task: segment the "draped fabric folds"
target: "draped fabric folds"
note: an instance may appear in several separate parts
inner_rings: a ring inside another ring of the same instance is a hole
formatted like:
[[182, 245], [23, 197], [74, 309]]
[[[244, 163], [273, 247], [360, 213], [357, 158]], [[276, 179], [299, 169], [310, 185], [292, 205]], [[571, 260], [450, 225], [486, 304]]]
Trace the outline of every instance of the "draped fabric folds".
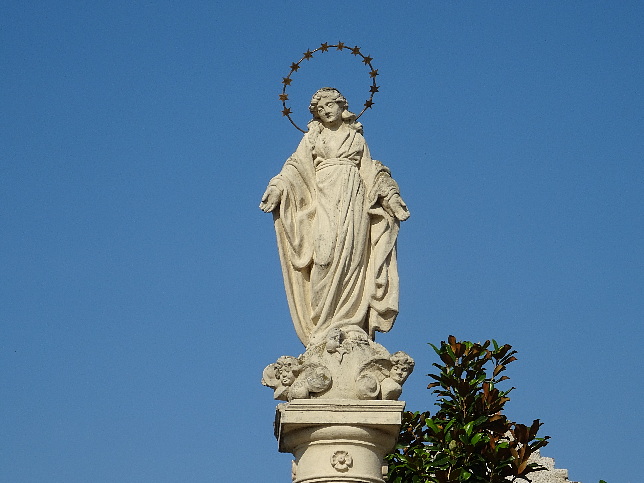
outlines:
[[373, 338], [374, 331], [390, 331], [398, 312], [398, 278], [396, 260], [396, 241], [400, 222], [383, 208], [380, 201], [398, 192], [398, 187], [385, 166], [371, 158], [362, 133], [349, 127], [333, 133], [313, 122], [311, 128], [303, 138], [295, 153], [287, 160], [281, 171], [270, 183], [281, 191], [281, 204], [273, 213], [280, 257], [288, 303], [297, 334], [304, 346], [321, 341], [332, 328], [355, 330], [358, 326]]

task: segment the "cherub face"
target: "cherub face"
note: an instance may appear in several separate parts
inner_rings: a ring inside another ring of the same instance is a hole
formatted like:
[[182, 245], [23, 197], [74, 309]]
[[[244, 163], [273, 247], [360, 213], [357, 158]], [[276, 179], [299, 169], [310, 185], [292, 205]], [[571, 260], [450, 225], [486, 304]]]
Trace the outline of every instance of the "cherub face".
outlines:
[[278, 371], [279, 376], [278, 376], [280, 381], [283, 386], [288, 386], [292, 385], [296, 378], [296, 377], [293, 372], [285, 369], [282, 369]]
[[292, 385], [295, 381], [297, 377], [295, 373], [298, 363], [296, 359], [292, 358], [287, 358], [279, 361], [275, 366], [275, 375], [280, 381], [283, 386], [288, 386]]
[[342, 340], [343, 334], [341, 330], [337, 329], [332, 329], [327, 335], [326, 348], [327, 352], [333, 352], [337, 350], [342, 344]]
[[395, 364], [392, 368], [390, 372], [390, 376], [392, 380], [393, 380], [399, 384], [403, 384], [409, 375], [410, 373], [410, 368], [408, 364]]

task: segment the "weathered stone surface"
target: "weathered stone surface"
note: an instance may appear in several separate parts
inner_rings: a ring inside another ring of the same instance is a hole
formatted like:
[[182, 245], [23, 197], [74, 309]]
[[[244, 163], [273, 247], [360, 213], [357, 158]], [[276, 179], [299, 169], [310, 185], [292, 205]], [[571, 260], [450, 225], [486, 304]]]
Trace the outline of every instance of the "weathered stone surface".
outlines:
[[387, 471], [383, 464], [383, 458], [393, 448], [400, 429], [401, 419], [404, 403], [396, 401], [356, 401], [331, 399], [317, 400], [295, 400], [287, 404], [280, 404], [277, 409], [275, 429], [280, 451], [291, 453], [295, 456], [292, 469], [294, 483], [342, 483], [346, 482], [383, 483]]
[[398, 312], [398, 277], [396, 259], [396, 242], [400, 221], [409, 218], [409, 212], [387, 167], [372, 158], [362, 132], [362, 124], [356, 122], [344, 97], [334, 88], [322, 88], [314, 94], [310, 106], [313, 119], [297, 150], [286, 162], [279, 174], [271, 180], [262, 198], [260, 209], [273, 214], [288, 303], [297, 334], [304, 345], [318, 344], [326, 339], [330, 330], [358, 326], [373, 339], [374, 331], [390, 331]]
[[398, 313], [399, 288], [396, 255], [396, 242], [400, 223], [410, 216], [388, 168], [372, 158], [355, 115], [349, 112], [346, 100], [336, 89], [324, 88], [314, 93], [310, 106], [313, 118], [298, 148], [268, 185], [260, 204], [261, 210], [273, 213], [281, 265], [289, 308], [296, 332], [306, 349], [300, 356], [283, 356], [263, 370], [262, 383], [274, 389], [274, 398], [290, 403], [278, 405], [276, 430], [280, 451], [294, 453], [293, 480], [297, 483], [384, 483], [383, 456], [393, 448], [399, 431], [404, 403], [396, 401], [401, 394], [403, 384], [414, 367], [414, 360], [403, 352], [390, 353], [373, 339], [376, 331], [386, 332], [391, 329]]
[[288, 401], [313, 398], [330, 399], [397, 400], [402, 391], [402, 386], [414, 367], [414, 360], [402, 351], [392, 355], [381, 345], [373, 341], [357, 326], [353, 330], [331, 329], [325, 341], [309, 346], [304, 354], [297, 357], [283, 356], [263, 370], [262, 383], [274, 389], [275, 399]]
[[538, 450], [532, 454], [529, 460], [530, 463], [536, 463], [547, 469], [538, 472], [530, 473], [529, 477], [532, 483], [575, 483], [568, 480], [568, 470], [555, 468], [555, 462], [553, 458], [545, 457], [542, 456]]

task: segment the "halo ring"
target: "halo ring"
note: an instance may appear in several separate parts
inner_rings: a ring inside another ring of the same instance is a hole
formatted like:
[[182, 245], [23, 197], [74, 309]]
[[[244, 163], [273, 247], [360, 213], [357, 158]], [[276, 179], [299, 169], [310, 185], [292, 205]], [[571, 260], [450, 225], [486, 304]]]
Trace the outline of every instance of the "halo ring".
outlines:
[[361, 62], [365, 64], [370, 70], [369, 74], [371, 79], [370, 95], [363, 105], [362, 111], [357, 115], [356, 120], [368, 109], [372, 107], [374, 103], [373, 100], [374, 94], [380, 90], [376, 83], [376, 79], [378, 75], [378, 70], [374, 68], [371, 62], [373, 58], [367, 55], [362, 54], [358, 46], [353, 47], [349, 47], [342, 42], [335, 44], [322, 43], [319, 47], [313, 50], [307, 50], [299, 61], [291, 64], [291, 69], [288, 75], [282, 79], [283, 88], [279, 98], [283, 106], [282, 115], [286, 117], [294, 127], [303, 133], [309, 132], [300, 128], [293, 120], [290, 115], [292, 112], [286, 103], [289, 99], [285, 89], [292, 83], [292, 75], [299, 70], [303, 61], [311, 59], [316, 52], [326, 52], [333, 47], [338, 51], [347, 51], [356, 56], [362, 58]]

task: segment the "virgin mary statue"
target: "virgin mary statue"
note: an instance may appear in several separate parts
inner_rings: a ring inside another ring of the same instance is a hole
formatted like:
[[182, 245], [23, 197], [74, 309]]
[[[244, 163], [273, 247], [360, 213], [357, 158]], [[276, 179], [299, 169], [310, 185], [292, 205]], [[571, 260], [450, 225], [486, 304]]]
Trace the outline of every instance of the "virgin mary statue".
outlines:
[[358, 338], [367, 334], [372, 340], [376, 331], [390, 331], [398, 312], [399, 287], [396, 258], [396, 240], [400, 222], [409, 218], [409, 212], [387, 167], [372, 158], [355, 115], [348, 111], [348, 103], [339, 91], [333, 88], [322, 88], [313, 95], [309, 108], [313, 117], [296, 151], [285, 163], [280, 173], [271, 180], [259, 205], [264, 212], [273, 212], [279, 252], [288, 304], [297, 334], [305, 346], [323, 342], [331, 329], [340, 329], [346, 334], [355, 333]]

